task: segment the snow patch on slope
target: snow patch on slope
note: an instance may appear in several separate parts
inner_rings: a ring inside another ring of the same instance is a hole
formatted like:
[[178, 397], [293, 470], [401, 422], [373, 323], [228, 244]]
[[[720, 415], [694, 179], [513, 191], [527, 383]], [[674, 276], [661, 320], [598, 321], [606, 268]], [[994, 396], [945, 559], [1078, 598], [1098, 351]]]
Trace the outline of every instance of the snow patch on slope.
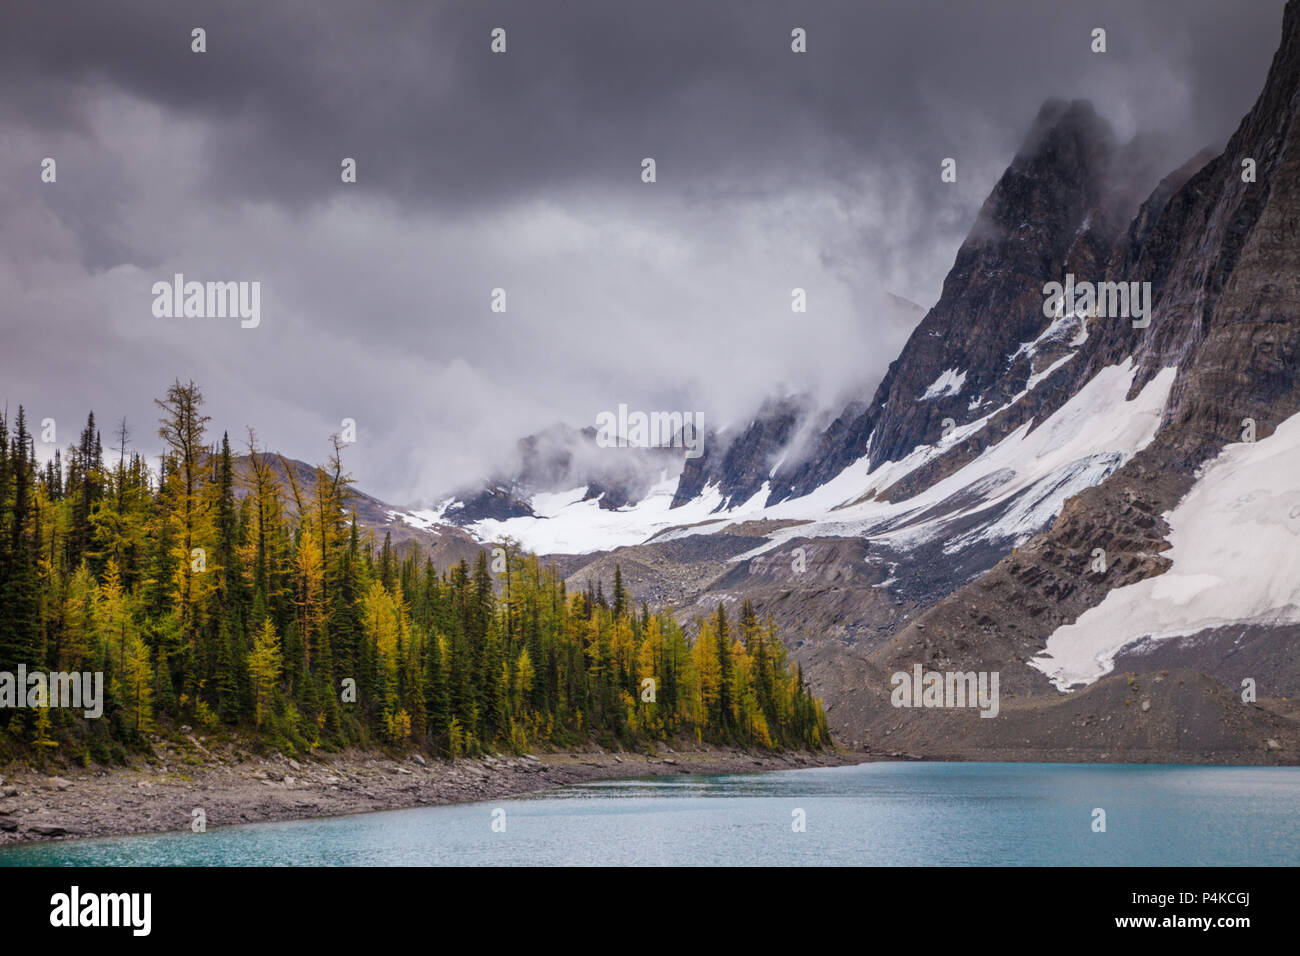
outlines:
[[950, 395], [956, 395], [960, 393], [967, 376], [967, 372], [954, 369], [944, 370], [917, 400], [923, 401]]
[[1086, 317], [1079, 312], [1073, 311], [1067, 315], [1057, 315], [1046, 329], [1033, 340], [1020, 343], [1019, 348], [1008, 357], [1008, 364], [1013, 364], [1022, 354], [1031, 359], [1043, 348], [1053, 344], [1064, 338], [1066, 331], [1072, 327], [1077, 326], [1075, 338], [1066, 344], [1076, 347], [1087, 340]]
[[1300, 471], [1300, 414], [1285, 420], [1270, 437], [1257, 442], [1232, 444], [1203, 468], [1197, 483], [1174, 509], [1166, 514], [1172, 548], [1164, 553], [1173, 563], [1165, 573], [1109, 592], [1101, 603], [1051, 634], [1044, 653], [1030, 662], [1063, 690], [1077, 684], [1090, 684], [1113, 670], [1115, 656], [1125, 647], [1145, 637], [1158, 640], [1189, 635], [1228, 624], [1288, 624], [1300, 622], [1300, 491], [1295, 477]]
[[391, 510], [387, 513], [390, 520], [400, 520], [409, 526], [439, 534], [435, 529], [437, 525], [445, 523], [444, 516], [455, 499], [448, 498], [432, 509], [416, 509], [403, 511]]
[[441, 532], [436, 529], [437, 521], [427, 517], [431, 512], [414, 512], [389, 509], [385, 512], [389, 523], [400, 521], [409, 526], [440, 536]]

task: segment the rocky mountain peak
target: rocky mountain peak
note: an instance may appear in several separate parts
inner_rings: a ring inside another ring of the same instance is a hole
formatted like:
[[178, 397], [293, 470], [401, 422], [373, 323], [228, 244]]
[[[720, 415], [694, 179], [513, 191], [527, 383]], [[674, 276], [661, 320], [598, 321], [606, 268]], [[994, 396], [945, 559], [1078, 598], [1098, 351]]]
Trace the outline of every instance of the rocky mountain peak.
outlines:
[[805, 494], [829, 480], [851, 462], [869, 453], [872, 467], [904, 456], [920, 445], [937, 441], [947, 420], [963, 425], [1009, 402], [1024, 386], [1026, 373], [1008, 377], [1007, 357], [1044, 330], [1042, 286], [1070, 269], [1100, 273], [1124, 222], [1113, 207], [1116, 144], [1113, 132], [1088, 101], [1045, 101], [1016, 155], [984, 203], [945, 280], [940, 300], [919, 324], [864, 410], [850, 406], [828, 429], [809, 457], [784, 465], [774, 477], [770, 502]]

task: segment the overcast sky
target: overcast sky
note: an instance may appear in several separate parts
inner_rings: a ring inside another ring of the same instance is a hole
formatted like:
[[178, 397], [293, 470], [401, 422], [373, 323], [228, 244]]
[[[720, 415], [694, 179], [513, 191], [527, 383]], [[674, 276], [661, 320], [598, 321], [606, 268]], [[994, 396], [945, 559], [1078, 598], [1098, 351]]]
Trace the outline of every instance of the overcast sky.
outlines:
[[[426, 499], [483, 471], [521, 436], [559, 421], [588, 426], [602, 409], [701, 410], [710, 426], [744, 417], [767, 395], [807, 388], [824, 401], [873, 386], [901, 343], [882, 310], [887, 291], [929, 307], [978, 208], [1048, 96], [1091, 99], [1124, 140], [1140, 130], [1161, 134], [1174, 166], [1203, 146], [1223, 143], [1257, 96], [1280, 33], [1282, 0], [770, 2], [716, 0], [456, 2], [89, 2], [5, 3], [0, 30], [0, 402], [57, 421], [66, 446], [92, 408], [106, 431], [125, 414], [140, 449], [157, 452], [155, 399], [176, 376], [202, 385], [215, 430], [241, 440], [249, 424], [272, 449], [317, 462], [343, 417], [357, 420], [358, 441], [345, 458], [361, 488], [397, 504]], [[261, 326], [244, 330], [237, 319], [154, 318], [152, 284], [180, 272], [188, 279], [261, 281]], [[807, 289], [808, 314], [790, 313], [790, 289]], [[358, 183], [340, 182], [341, 158], [357, 158]], [[958, 183], [940, 183], [942, 158], [957, 158]], [[1108, 53], [1089, 52], [1092, 28], [1107, 29]], [[790, 52], [791, 28], [807, 29], [807, 54]], [[489, 311], [492, 288], [507, 289], [507, 313]], [[490, 52], [492, 28], [507, 30], [507, 53]], [[190, 52], [193, 27], [206, 28], [207, 53]], [[42, 158], [56, 158], [57, 183], [41, 183]], [[641, 159], [655, 157], [658, 182], [641, 182]]]

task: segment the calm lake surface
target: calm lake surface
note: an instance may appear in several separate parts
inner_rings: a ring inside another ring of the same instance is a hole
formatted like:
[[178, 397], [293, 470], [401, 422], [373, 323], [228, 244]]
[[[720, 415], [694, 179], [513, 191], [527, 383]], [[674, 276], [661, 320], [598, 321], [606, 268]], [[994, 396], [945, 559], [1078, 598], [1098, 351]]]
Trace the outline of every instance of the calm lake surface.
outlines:
[[[876, 763], [767, 773], [592, 782], [534, 795], [465, 805], [381, 812], [320, 820], [210, 828], [208, 832], [76, 841], [0, 849], [0, 865], [811, 865], [1300, 865], [1300, 768], [1243, 768], [1111, 765], [959, 763]], [[1106, 811], [1106, 833], [1092, 832], [1093, 808]], [[493, 832], [494, 809], [505, 810], [505, 832]], [[792, 832], [796, 809], [804, 812], [806, 831]]]

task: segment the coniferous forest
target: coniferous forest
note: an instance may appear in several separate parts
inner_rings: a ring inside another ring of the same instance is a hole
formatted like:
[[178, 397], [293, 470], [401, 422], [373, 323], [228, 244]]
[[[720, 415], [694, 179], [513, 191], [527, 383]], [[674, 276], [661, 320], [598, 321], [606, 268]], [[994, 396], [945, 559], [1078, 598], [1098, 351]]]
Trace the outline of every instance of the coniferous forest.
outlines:
[[0, 669], [104, 673], [104, 716], [91, 720], [72, 708], [0, 709], [0, 751], [45, 750], [83, 761], [121, 761], [155, 730], [192, 723], [210, 733], [225, 728], [290, 753], [355, 746], [421, 747], [446, 756], [586, 743], [629, 746], [674, 739], [769, 748], [817, 748], [829, 744], [826, 720], [770, 622], [760, 622], [747, 604], [732, 618], [722, 609], [685, 630], [667, 613], [634, 607], [617, 570], [607, 599], [603, 581], [570, 594], [558, 572], [507, 543], [499, 557], [440, 568], [413, 549], [401, 552], [359, 527], [349, 508], [350, 484], [339, 440], [307, 479], [260, 445], [252, 430], [236, 450], [227, 433], [215, 442], [197, 385], [176, 381], [157, 402], [164, 453], [156, 470], [131, 446], [125, 421], [104, 438], [92, 413], [75, 444], [38, 463], [33, 426], [21, 407], [0, 423]]

